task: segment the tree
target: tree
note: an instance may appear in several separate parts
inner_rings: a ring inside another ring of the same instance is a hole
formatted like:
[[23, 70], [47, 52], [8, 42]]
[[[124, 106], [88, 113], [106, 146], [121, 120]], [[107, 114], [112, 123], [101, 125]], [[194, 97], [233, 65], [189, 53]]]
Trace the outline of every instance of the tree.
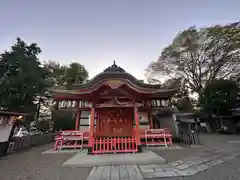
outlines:
[[236, 106], [237, 102], [239, 89], [235, 82], [230, 80], [218, 79], [220, 80], [214, 80], [205, 88], [204, 93], [204, 97], [199, 103], [202, 111], [203, 111], [209, 114], [223, 115], [227, 115], [231, 113], [230, 109], [234, 108]]
[[50, 78], [51, 76], [52, 83], [56, 86], [66, 86], [71, 85], [76, 83], [80, 84], [86, 81], [88, 77], [88, 73], [84, 66], [78, 63], [72, 63], [68, 66], [63, 66], [56, 62], [52, 61], [49, 61], [44, 63], [44, 67], [50, 71], [51, 73]]
[[195, 27], [191, 27], [179, 33], [174, 39], [171, 45], [165, 48], [157, 61], [151, 63], [148, 69], [152, 75], [161, 75], [163, 74], [175, 78], [180, 78], [184, 81], [187, 88], [190, 91], [197, 94], [199, 98], [203, 98], [203, 94], [205, 87], [209, 85], [214, 80], [217, 78], [227, 78], [239, 72], [240, 70], [240, 22], [223, 25], [217, 25], [205, 28], [197, 29]]
[[171, 88], [177, 88], [179, 89], [177, 93], [173, 96], [171, 100], [171, 104], [177, 107], [179, 111], [186, 111], [188, 112], [193, 110], [193, 103], [191, 99], [189, 97], [189, 93], [187, 89], [186, 88], [185, 83], [181, 83], [181, 79], [169, 79], [163, 83], [162, 86], [162, 87]]
[[46, 77], [48, 73], [45, 69], [41, 67], [41, 64], [38, 58], [39, 53], [40, 55], [41, 49], [34, 43], [28, 45], [22, 40], [19, 38], [17, 38], [17, 42], [13, 45], [9, 51], [6, 51], [0, 55], [0, 64], [4, 64], [5, 68], [5, 74], [7, 74], [7, 78], [4, 78], [0, 85], [0, 89], [2, 90], [0, 97], [0, 105], [6, 107], [10, 110], [15, 111], [23, 111], [33, 113], [36, 109], [36, 105], [33, 104], [33, 101], [37, 95], [42, 93], [46, 90], [47, 84]]
[[56, 120], [55, 129], [60, 130], [64, 130], [75, 129], [75, 117], [73, 113], [69, 112], [58, 112], [57, 117], [56, 115]]
[[[88, 73], [84, 66], [78, 63], [73, 63], [69, 65], [71, 66], [64, 66], [59, 64], [59, 63], [53, 61], [49, 61], [44, 63], [44, 67], [50, 72], [48, 79], [51, 83], [53, 88], [64, 88], [69, 85], [76, 83], [80, 84], [81, 83], [86, 82], [88, 77]], [[51, 109], [51, 115], [53, 122], [53, 126], [52, 128], [54, 132], [57, 129], [65, 129], [74, 127], [74, 123], [71, 118], [67, 117], [64, 116], [63, 119], [60, 117], [56, 117], [56, 110], [54, 106], [56, 105], [51, 105], [53, 106], [48, 106], [49, 109]], [[67, 118], [67, 122], [66, 119], [66, 117]]]
[[157, 79], [153, 78], [147, 80], [148, 84], [161, 84], [161, 81]]
[[58, 86], [56, 87], [61, 86], [59, 87], [66, 85], [66, 81], [65, 74], [67, 67], [68, 66], [61, 66], [58, 62], [52, 61], [47, 61], [49, 62], [44, 62], [44, 68], [48, 70], [50, 73], [49, 72], [49, 76], [48, 78], [52, 85], [53, 86]]
[[88, 73], [83, 65], [82, 65], [78, 63], [71, 63], [69, 67], [67, 68], [66, 73], [67, 81], [67, 85], [71, 85], [76, 83], [77, 84], [83, 83], [88, 77]]

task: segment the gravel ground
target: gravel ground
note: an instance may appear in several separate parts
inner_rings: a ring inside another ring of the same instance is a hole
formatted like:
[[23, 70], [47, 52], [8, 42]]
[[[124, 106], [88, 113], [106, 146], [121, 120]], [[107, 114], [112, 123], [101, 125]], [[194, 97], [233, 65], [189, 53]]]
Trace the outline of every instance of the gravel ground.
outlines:
[[53, 146], [51, 145], [44, 146], [33, 148], [27, 151], [14, 154], [4, 157], [0, 159], [0, 180], [69, 180], [86, 180], [91, 169], [92, 168], [63, 168], [62, 163], [74, 155], [72, 154], [40, 154], [44, 151], [49, 149]]

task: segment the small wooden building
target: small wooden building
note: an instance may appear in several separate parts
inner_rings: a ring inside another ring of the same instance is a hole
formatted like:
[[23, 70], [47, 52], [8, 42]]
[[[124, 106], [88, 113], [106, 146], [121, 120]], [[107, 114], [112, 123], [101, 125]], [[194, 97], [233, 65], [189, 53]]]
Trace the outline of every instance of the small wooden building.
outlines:
[[0, 111], [0, 157], [4, 155], [6, 155], [8, 147], [9, 144], [14, 132], [14, 129], [16, 122], [22, 119], [24, 119], [22, 118], [28, 114], [13, 112]]
[[65, 90], [56, 90], [54, 93], [54, 98], [58, 105], [58, 110], [71, 110], [76, 112], [76, 130], [81, 130], [85, 132], [85, 136], [87, 136], [88, 142], [88, 148], [89, 152], [94, 152], [99, 143], [107, 141], [113, 141], [113, 143], [118, 143], [123, 152], [127, 152], [127, 148], [124, 144], [125, 141], [131, 142], [131, 146], [136, 147], [139, 152], [141, 149], [141, 137], [144, 133], [144, 128], [154, 128], [151, 115], [153, 110], [159, 110], [169, 108], [169, 103], [172, 97], [177, 90], [178, 89], [162, 89], [160, 85], [154, 85], [146, 84], [137, 79], [120, 67], [115, 64], [115, 61], [112, 66], [109, 67], [89, 81], [83, 84], [75, 84]]

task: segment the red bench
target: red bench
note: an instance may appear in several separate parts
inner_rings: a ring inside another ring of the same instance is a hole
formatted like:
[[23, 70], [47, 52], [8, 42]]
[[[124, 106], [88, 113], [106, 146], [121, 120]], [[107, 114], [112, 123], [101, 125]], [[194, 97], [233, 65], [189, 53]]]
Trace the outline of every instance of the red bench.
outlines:
[[156, 145], [154, 146], [160, 145], [164, 145], [166, 147], [170, 146], [171, 144], [172, 146], [172, 135], [169, 129], [165, 128], [163, 129], [151, 129], [145, 130], [145, 142], [147, 146], [152, 145]]
[[83, 141], [84, 139], [83, 132], [75, 130], [71, 131], [63, 131], [58, 134], [55, 139], [54, 151], [55, 150], [60, 150], [64, 148], [72, 149], [76, 149], [78, 148], [82, 149], [83, 147]]

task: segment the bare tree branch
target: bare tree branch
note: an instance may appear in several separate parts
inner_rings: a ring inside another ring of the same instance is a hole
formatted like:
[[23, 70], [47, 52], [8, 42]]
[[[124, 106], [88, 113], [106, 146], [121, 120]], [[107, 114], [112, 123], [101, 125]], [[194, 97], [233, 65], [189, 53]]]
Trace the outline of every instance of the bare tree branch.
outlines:
[[239, 71], [240, 71], [240, 22], [224, 25], [218, 25], [210, 27], [198, 29], [192, 27], [179, 33], [173, 40], [172, 44], [165, 48], [157, 61], [153, 63], [153, 66], [149, 67], [154, 74], [164, 74], [173, 78], [180, 78], [185, 80], [186, 84], [190, 89], [193, 92], [197, 93], [198, 95], [202, 93], [205, 87], [209, 84], [214, 80], [218, 78], [226, 78], [231, 77]]

